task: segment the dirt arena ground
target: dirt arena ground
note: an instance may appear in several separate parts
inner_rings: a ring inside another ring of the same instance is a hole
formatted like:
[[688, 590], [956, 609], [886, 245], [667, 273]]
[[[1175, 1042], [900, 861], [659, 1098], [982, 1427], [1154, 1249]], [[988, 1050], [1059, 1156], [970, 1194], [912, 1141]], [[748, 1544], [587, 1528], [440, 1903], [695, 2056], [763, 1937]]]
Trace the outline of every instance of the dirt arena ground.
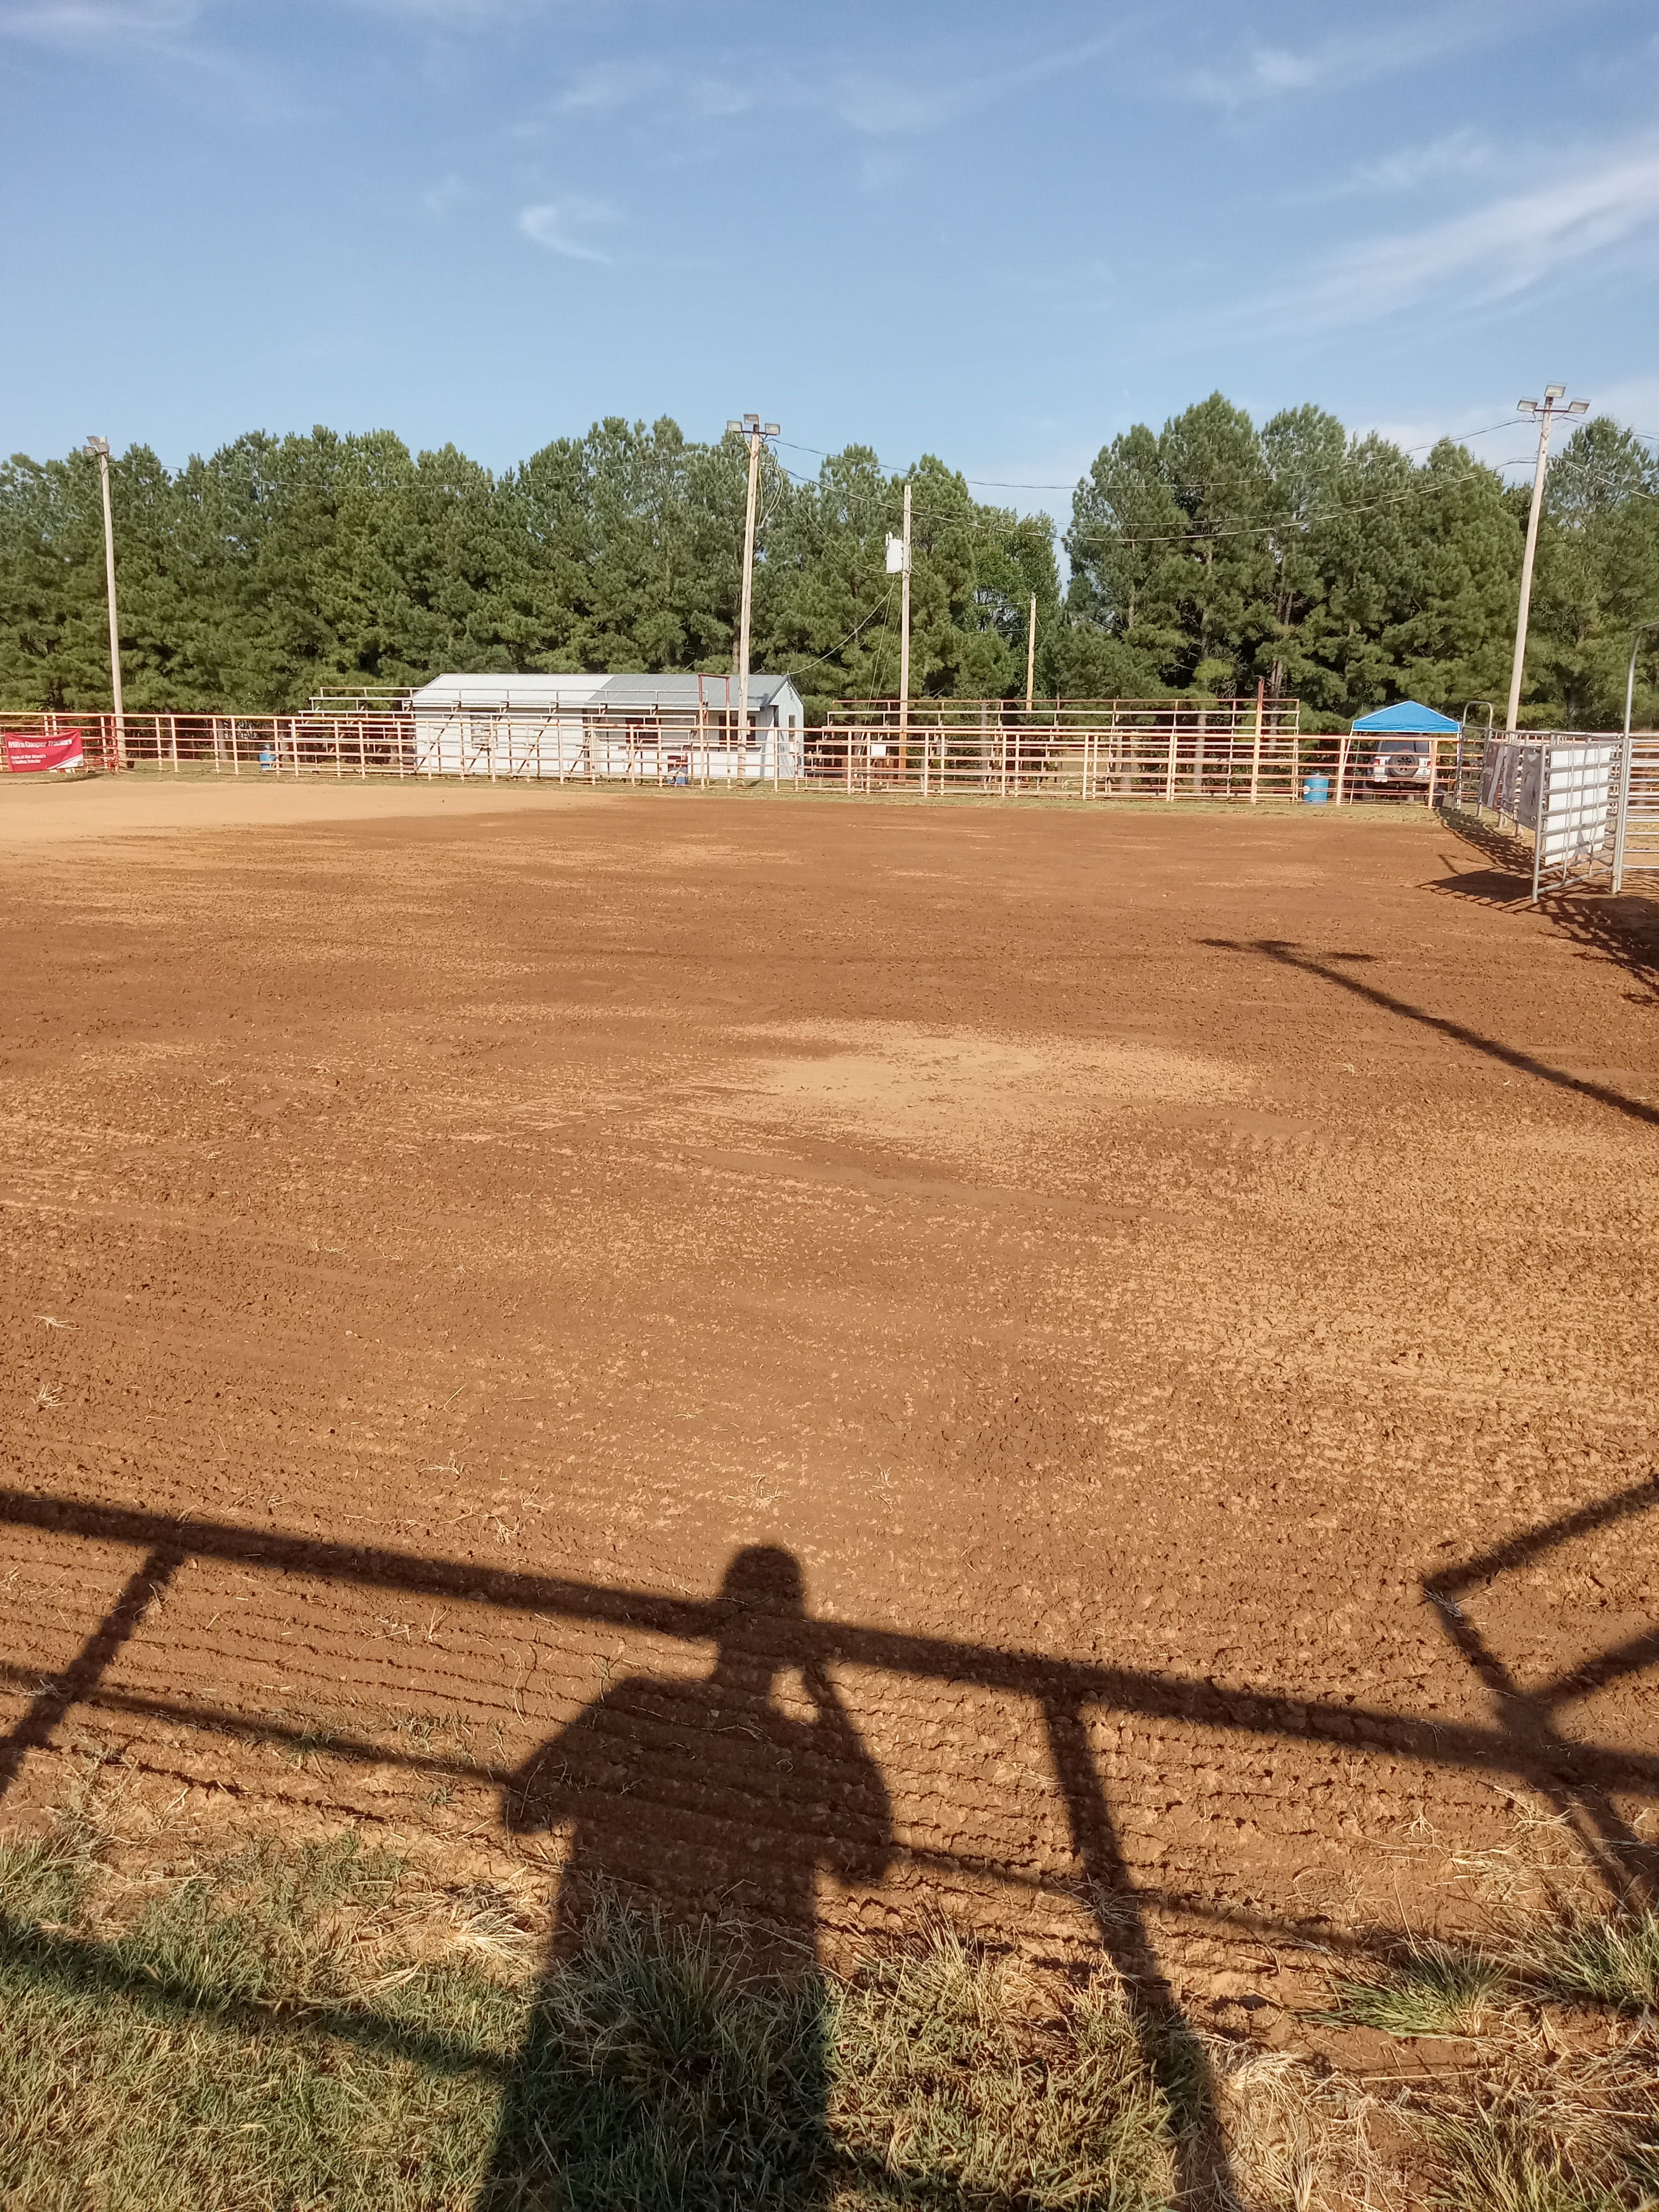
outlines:
[[1096, 1943], [1215, 2015], [1272, 2001], [1287, 1956], [1456, 1911], [1456, 1870], [1512, 1842], [1516, 1814], [1565, 1819], [1603, 1863], [1627, 1862], [1650, 1828], [1659, 1570], [1652, 1443], [1659, 1004], [1639, 951], [1594, 897], [1534, 914], [1500, 854], [1421, 816], [945, 808], [625, 796], [100, 787], [0, 791], [4, 1002], [0, 1179], [3, 1318], [0, 1820], [23, 1827], [100, 1775], [140, 1820], [362, 1825], [572, 1897], [596, 1874], [842, 1936], [943, 1909], [1060, 1958]]

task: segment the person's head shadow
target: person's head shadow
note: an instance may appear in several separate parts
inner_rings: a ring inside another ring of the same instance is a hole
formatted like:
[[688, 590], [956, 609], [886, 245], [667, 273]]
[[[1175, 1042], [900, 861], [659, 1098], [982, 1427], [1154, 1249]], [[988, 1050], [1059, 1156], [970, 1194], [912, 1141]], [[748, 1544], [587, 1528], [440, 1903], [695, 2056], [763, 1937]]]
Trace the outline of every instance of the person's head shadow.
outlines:
[[[613, 1680], [524, 1764], [506, 1786], [507, 1825], [520, 1835], [562, 1830], [566, 1841], [550, 1960], [513, 2072], [478, 2212], [591, 2201], [573, 2181], [577, 2168], [595, 2177], [592, 2203], [808, 2203], [816, 2201], [823, 2137], [825, 2015], [816, 1965], [817, 1880], [878, 1881], [892, 1849], [887, 1791], [817, 1652], [799, 1561], [779, 1547], [749, 1547], [731, 1559], [715, 1602], [714, 1665], [700, 1675], [629, 1672]], [[726, 2079], [737, 2049], [750, 2050], [744, 2079]], [[653, 2179], [639, 2160], [682, 2161]]]

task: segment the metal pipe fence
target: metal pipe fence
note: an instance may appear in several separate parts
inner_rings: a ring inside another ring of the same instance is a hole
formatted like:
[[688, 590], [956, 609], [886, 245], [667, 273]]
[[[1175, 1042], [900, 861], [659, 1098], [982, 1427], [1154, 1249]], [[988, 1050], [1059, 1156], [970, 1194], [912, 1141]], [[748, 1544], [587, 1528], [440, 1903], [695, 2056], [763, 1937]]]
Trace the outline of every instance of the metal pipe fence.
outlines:
[[[174, 775], [340, 780], [465, 780], [638, 787], [842, 792], [853, 795], [1261, 804], [1413, 800], [1486, 811], [1532, 834], [1536, 793], [1510, 789], [1522, 759], [1545, 744], [1606, 744], [1594, 734], [1553, 732], [1507, 740], [1473, 730], [1417, 740], [1419, 765], [1396, 781], [1386, 740], [1303, 731], [1297, 702], [1059, 701], [1032, 710], [1001, 701], [845, 702], [832, 707], [823, 726], [804, 731], [763, 722], [741, 732], [731, 711], [610, 713], [447, 708], [428, 714], [359, 697], [356, 714], [319, 710], [283, 716], [190, 713], [0, 713], [0, 735], [56, 742], [78, 737], [89, 767]], [[1625, 866], [1659, 870], [1659, 732], [1632, 738]], [[1485, 771], [1506, 742], [1509, 779], [1499, 790]]]
[[1036, 715], [1000, 702], [915, 702], [904, 729], [893, 702], [860, 702], [856, 718], [840, 708], [823, 728], [805, 731], [763, 721], [740, 732], [731, 712], [593, 714], [569, 708], [308, 713], [289, 716], [167, 713], [0, 715], [13, 734], [81, 738], [88, 765], [175, 774], [399, 780], [449, 777], [662, 787], [836, 789], [870, 795], [902, 791], [927, 796], [1199, 799], [1283, 802], [1298, 798], [1309, 774], [1334, 769], [1340, 741], [1302, 734], [1296, 705], [1234, 702], [1197, 709], [1184, 702], [1061, 702]]

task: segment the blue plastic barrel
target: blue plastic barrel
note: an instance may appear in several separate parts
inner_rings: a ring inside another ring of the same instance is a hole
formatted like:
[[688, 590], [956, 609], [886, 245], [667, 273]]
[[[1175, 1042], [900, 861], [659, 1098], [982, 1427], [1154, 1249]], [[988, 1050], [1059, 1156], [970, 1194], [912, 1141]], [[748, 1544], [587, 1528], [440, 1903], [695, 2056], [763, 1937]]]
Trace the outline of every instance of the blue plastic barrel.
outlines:
[[1304, 803], [1311, 805], [1324, 805], [1329, 801], [1331, 785], [1330, 778], [1325, 775], [1311, 775], [1304, 780], [1302, 789], [1302, 796]]

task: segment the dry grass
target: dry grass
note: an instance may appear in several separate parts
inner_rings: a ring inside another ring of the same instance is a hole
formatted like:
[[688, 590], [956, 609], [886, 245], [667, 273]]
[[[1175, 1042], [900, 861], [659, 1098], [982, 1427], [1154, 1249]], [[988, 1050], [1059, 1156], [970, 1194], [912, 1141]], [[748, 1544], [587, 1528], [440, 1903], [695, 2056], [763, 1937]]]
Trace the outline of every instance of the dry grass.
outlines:
[[1176, 2124], [1117, 1985], [1108, 1977], [1058, 1991], [944, 1932], [843, 1976], [759, 1972], [740, 1930], [708, 1926], [687, 1933], [602, 1903], [574, 1957], [539, 1972], [540, 1941], [500, 1893], [433, 1890], [397, 1859], [344, 1836], [294, 1848], [266, 1840], [185, 1869], [118, 1872], [84, 1832], [0, 1849], [0, 2199], [9, 2212], [134, 2204], [168, 2212], [314, 2207], [335, 2212], [546, 2212], [554, 2174], [561, 2212], [787, 2207], [1104, 2207], [1151, 2212], [1172, 2202]]
[[1383, 2108], [1364, 2087], [1298, 2058], [1249, 2047], [1217, 2043], [1211, 2045], [1218, 2115], [1228, 2152], [1233, 2203], [1249, 2212], [1399, 2212], [1405, 2200], [1397, 2168], [1373, 2141], [1373, 2126]]
[[139, 2204], [160, 2212], [731, 2212], [912, 2206], [944, 2212], [1659, 2212], [1659, 2038], [1653, 2014], [1659, 1919], [1573, 1905], [1507, 1923], [1481, 1947], [1417, 1942], [1370, 1974], [1337, 1981], [1323, 2021], [1431, 2054], [1392, 2081], [1236, 2041], [1183, 2037], [1137, 2021], [1115, 1978], [1042, 1975], [943, 1930], [870, 1956], [848, 1974], [762, 1967], [739, 1928], [678, 1931], [601, 1900], [574, 1954], [544, 1970], [544, 1923], [504, 1889], [443, 1887], [347, 1834], [299, 1846], [264, 1840], [203, 1860], [138, 1863], [83, 1824], [44, 1842], [0, 1845], [0, 2205], [7, 2212]]

